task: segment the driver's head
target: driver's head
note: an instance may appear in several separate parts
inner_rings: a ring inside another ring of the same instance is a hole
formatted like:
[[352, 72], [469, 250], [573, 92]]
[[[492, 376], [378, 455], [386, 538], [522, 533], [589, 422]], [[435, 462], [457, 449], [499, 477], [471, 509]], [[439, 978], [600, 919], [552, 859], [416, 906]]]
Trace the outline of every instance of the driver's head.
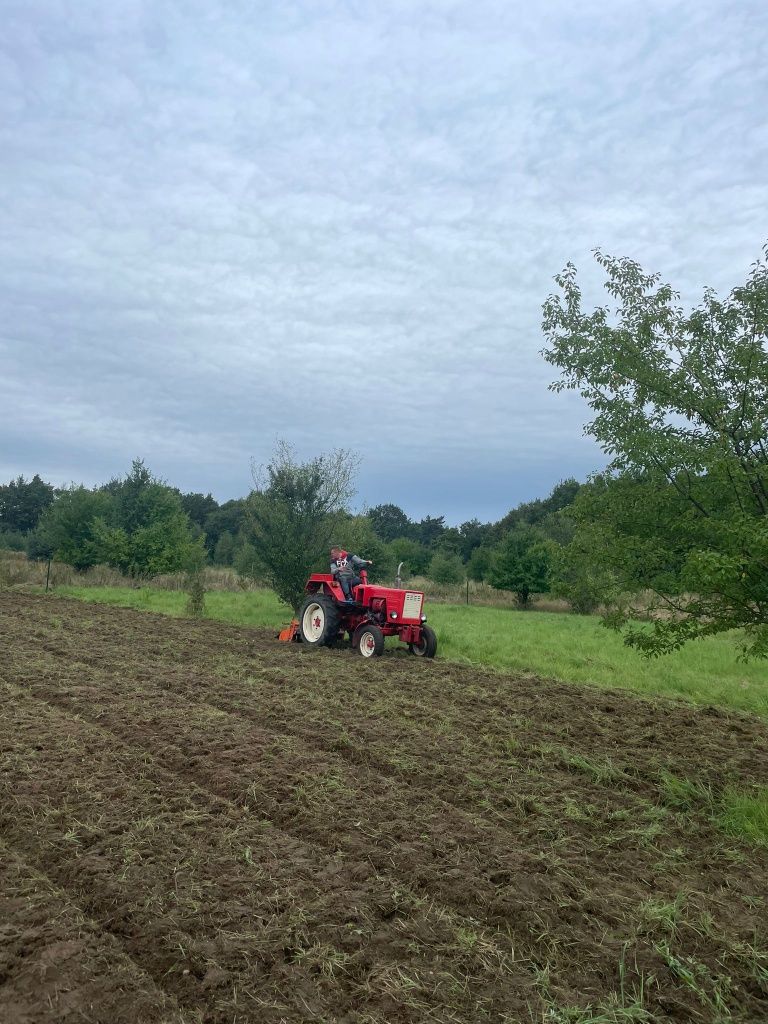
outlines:
[[336, 557], [341, 554], [341, 549], [337, 546], [333, 546], [330, 551], [331, 557]]

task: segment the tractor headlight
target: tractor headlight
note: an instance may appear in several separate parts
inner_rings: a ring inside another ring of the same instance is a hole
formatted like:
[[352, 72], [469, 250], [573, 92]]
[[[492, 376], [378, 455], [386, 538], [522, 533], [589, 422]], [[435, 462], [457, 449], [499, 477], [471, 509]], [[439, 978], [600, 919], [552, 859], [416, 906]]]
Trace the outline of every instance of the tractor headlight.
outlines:
[[391, 620], [392, 619], [397, 619], [398, 615], [397, 616], [397, 612], [394, 611], [390, 613]]
[[422, 623], [426, 623], [427, 621], [427, 616], [423, 614], [420, 617], [420, 619]]

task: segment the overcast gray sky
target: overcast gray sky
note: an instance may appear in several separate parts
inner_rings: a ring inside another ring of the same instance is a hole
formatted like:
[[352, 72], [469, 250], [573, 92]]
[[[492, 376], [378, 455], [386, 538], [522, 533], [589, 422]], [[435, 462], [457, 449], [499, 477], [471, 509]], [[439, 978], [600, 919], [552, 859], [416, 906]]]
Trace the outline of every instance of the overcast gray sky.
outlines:
[[765, 0], [555, 0], [538, 4], [501, 0], [4, 0], [0, 53], [0, 477], [39, 472], [53, 482], [101, 483], [142, 455], [154, 472], [186, 490], [212, 491], [221, 500], [249, 490], [251, 457], [265, 462], [277, 437], [289, 438], [303, 456], [345, 445], [362, 454], [358, 503], [397, 502], [413, 517], [445, 513], [450, 521], [497, 518], [517, 502], [543, 495], [563, 476], [583, 477], [604, 462], [600, 451], [580, 434], [588, 413], [578, 397], [547, 392], [553, 371], [539, 356], [541, 308], [556, 272], [571, 259], [596, 290], [591, 248], [637, 258], [695, 301], [707, 283], [724, 292], [742, 280], [768, 235], [768, 10]]

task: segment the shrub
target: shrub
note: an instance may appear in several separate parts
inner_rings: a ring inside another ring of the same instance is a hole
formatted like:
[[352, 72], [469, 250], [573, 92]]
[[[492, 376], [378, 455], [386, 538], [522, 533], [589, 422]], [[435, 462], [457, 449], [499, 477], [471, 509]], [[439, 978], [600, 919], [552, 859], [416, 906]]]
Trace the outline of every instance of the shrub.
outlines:
[[187, 614], [193, 617], [202, 617], [205, 609], [205, 560], [204, 549], [202, 546], [189, 557], [185, 566], [184, 581], [184, 589], [188, 596], [186, 607]]
[[429, 578], [435, 582], [444, 585], [460, 583], [464, 577], [464, 567], [459, 555], [443, 552], [438, 552], [433, 557], [430, 563], [428, 573]]
[[510, 532], [495, 551], [488, 578], [491, 585], [498, 589], [514, 590], [520, 606], [528, 606], [531, 593], [546, 593], [549, 589], [550, 549], [547, 543], [535, 529], [528, 527], [518, 527]]

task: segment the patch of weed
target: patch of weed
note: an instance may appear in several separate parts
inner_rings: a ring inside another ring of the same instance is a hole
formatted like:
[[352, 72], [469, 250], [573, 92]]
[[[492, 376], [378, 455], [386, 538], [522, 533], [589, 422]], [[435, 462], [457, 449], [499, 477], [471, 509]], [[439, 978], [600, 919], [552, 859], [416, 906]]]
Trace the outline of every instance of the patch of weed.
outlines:
[[717, 796], [710, 786], [700, 781], [680, 778], [664, 771], [660, 780], [661, 798], [669, 806], [679, 811], [703, 810], [719, 828], [728, 834], [755, 845], [768, 846], [768, 786], [755, 786], [748, 788], [730, 786]]
[[682, 916], [682, 912], [688, 896], [685, 892], [680, 892], [672, 899], [655, 898], [651, 897], [640, 904], [638, 911], [641, 921], [652, 928], [658, 928], [670, 936], [675, 936]]
[[700, 781], [681, 778], [664, 770], [660, 776], [660, 787], [662, 798], [665, 804], [677, 810], [687, 811], [699, 808], [703, 805], [707, 806], [712, 803], [713, 796], [710, 787]]
[[694, 957], [674, 954], [666, 942], [654, 945], [655, 949], [678, 980], [693, 993], [702, 1005], [712, 1012], [714, 1024], [730, 1020], [732, 1015], [727, 1003], [732, 987], [731, 977], [712, 974], [706, 965], [699, 962]]
[[742, 838], [751, 843], [758, 845], [768, 845], [768, 786], [759, 786], [749, 790], [744, 790], [732, 787], [725, 790], [719, 802], [719, 808], [715, 815], [719, 825], [726, 833]]
[[292, 961], [315, 971], [325, 977], [330, 978], [347, 971], [351, 958], [345, 953], [326, 943], [318, 942], [306, 948], [299, 948], [293, 951]]

